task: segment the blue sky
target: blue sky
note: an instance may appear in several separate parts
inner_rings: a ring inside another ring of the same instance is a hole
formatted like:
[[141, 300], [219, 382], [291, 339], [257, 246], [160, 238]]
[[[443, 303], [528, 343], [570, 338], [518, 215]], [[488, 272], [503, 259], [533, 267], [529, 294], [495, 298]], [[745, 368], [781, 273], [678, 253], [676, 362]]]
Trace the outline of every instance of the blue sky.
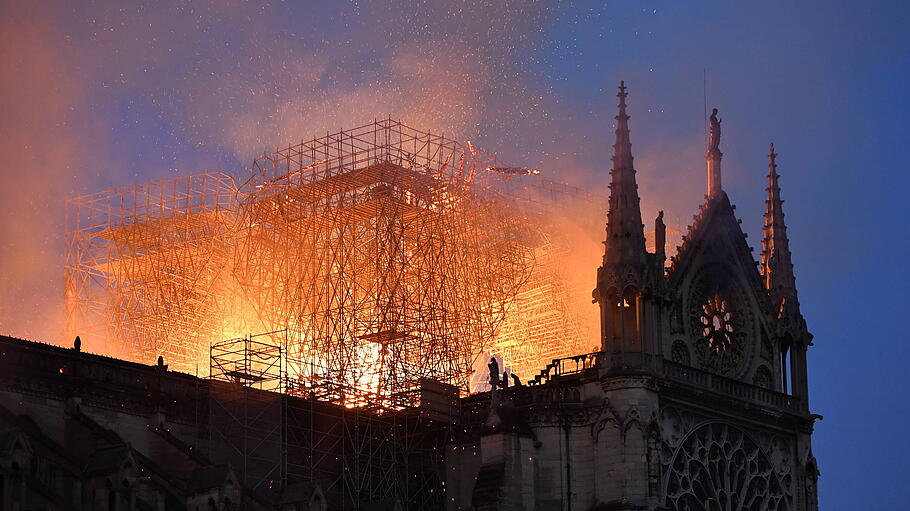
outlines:
[[809, 358], [812, 410], [824, 416], [814, 435], [823, 509], [900, 509], [910, 498], [910, 488], [900, 477], [908, 453], [908, 341], [904, 321], [909, 256], [907, 201], [910, 68], [910, 8], [903, 2], [496, 2], [445, 3], [401, 1], [383, 5], [326, 2], [254, 5], [236, 2], [187, 5], [159, 2], [124, 7], [102, 3], [0, 7], [0, 95], [3, 167], [0, 206], [0, 332], [53, 341], [60, 326], [63, 197], [169, 176], [220, 169], [240, 176], [257, 155], [294, 141], [390, 115], [416, 126], [471, 140], [513, 164], [539, 167], [547, 176], [605, 193], [617, 81], [628, 84], [632, 135], [645, 218], [665, 209], [671, 226], [686, 226], [703, 195], [703, 76], [707, 76], [708, 107], [718, 107], [724, 122], [724, 183], [754, 247], [758, 250], [769, 141], [775, 142], [802, 308], [816, 339]]

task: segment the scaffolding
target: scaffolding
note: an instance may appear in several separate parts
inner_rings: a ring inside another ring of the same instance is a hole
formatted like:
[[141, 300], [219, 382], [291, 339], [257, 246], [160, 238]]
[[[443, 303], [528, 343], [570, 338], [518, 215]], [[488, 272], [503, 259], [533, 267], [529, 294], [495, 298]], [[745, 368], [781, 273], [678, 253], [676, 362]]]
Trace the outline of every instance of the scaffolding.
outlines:
[[[606, 197], [574, 187], [540, 178], [526, 179], [511, 178], [499, 184], [503, 193], [519, 201], [521, 209], [530, 217], [535, 233], [526, 249], [530, 255], [529, 276], [518, 290], [502, 324], [487, 349], [489, 355], [502, 358], [500, 362], [511, 373], [528, 380], [553, 360], [599, 350], [599, 317], [596, 305], [592, 304], [591, 291], [597, 259], [600, 254], [596, 247], [591, 249], [590, 269], [579, 261], [579, 232], [590, 239], [584, 239], [589, 245], [600, 244], [593, 233], [601, 233], [607, 202]], [[471, 390], [490, 390], [486, 379], [476, 375]], [[487, 360], [482, 358], [477, 365], [485, 370]]]
[[67, 216], [68, 242], [64, 276], [68, 339], [77, 334], [98, 336], [107, 340], [110, 353], [127, 359], [152, 363], [159, 354], [175, 367], [187, 370], [200, 363], [207, 364], [208, 346], [212, 340], [223, 338], [223, 321], [230, 314], [218, 298], [227, 293], [223, 286], [233, 232], [236, 188], [232, 177], [222, 173], [207, 173], [168, 179], [91, 194], [68, 201]]
[[328, 500], [335, 503], [332, 509], [362, 509], [370, 505], [385, 504], [391, 510], [394, 504], [401, 504], [401, 509], [434, 510], [444, 507], [440, 486], [444, 471], [443, 458], [444, 446], [452, 434], [453, 419], [457, 412], [458, 387], [424, 379], [420, 381], [419, 399], [406, 407], [384, 408], [374, 404], [362, 406], [343, 405], [324, 401], [311, 394], [293, 394], [288, 397], [287, 446], [289, 480], [321, 481]]
[[396, 121], [385, 120], [296, 145], [256, 160], [250, 181], [242, 187], [241, 222], [245, 231], [239, 241], [234, 266], [237, 279], [248, 295], [256, 297], [255, 308], [273, 324], [287, 325], [292, 334], [292, 357], [301, 361], [301, 387], [315, 389], [326, 400], [356, 405], [379, 399], [385, 407], [425, 377], [467, 388], [473, 358], [494, 336], [518, 290], [528, 278], [531, 255], [526, 248], [534, 231], [511, 197], [498, 193], [492, 184], [502, 176], [490, 170], [494, 158], [471, 146], [408, 127]]
[[287, 361], [285, 348], [287, 339], [285, 330], [212, 343], [210, 349], [209, 386], [209, 455], [216, 462], [230, 464], [251, 491], [262, 495], [287, 483], [286, 403]]
[[65, 272], [68, 336], [93, 334], [107, 340], [112, 354], [148, 364], [161, 354], [173, 369], [190, 372], [209, 363], [209, 344], [265, 331], [286, 331], [289, 387], [327, 402], [350, 406], [373, 405], [390, 408], [411, 406], [422, 378], [453, 384], [464, 392], [483, 388], [472, 384], [472, 363], [489, 355], [501, 356], [513, 373], [528, 378], [553, 359], [588, 352], [597, 341], [597, 317], [589, 298], [593, 270], [566, 263], [578, 244], [564, 230], [567, 221], [587, 233], [600, 233], [605, 199], [543, 178], [533, 169], [498, 166], [494, 157], [476, 147], [386, 119], [298, 144], [257, 159], [240, 186], [226, 173], [206, 173], [125, 187], [76, 198], [68, 202], [68, 248]]
[[296, 365], [283, 347], [288, 341], [285, 330], [213, 343], [210, 349], [209, 398], [209, 435], [208, 456], [216, 463], [230, 463], [247, 489], [265, 500], [271, 499], [289, 484], [305, 481], [319, 481], [333, 509], [362, 509], [366, 506], [403, 504], [405, 509], [434, 510], [442, 507], [440, 485], [443, 467], [442, 453], [457, 411], [458, 387], [423, 379], [408, 406], [384, 407], [373, 402], [360, 406], [328, 402], [310, 390], [296, 386], [298, 379], [292, 372]]
[[589, 300], [594, 265], [574, 264], [580, 241], [570, 231], [600, 234], [606, 199], [541, 178], [536, 170], [502, 166], [481, 149], [387, 119], [304, 142], [258, 159], [240, 186], [227, 174], [211, 173], [169, 179], [97, 193], [69, 201], [65, 286], [69, 336], [94, 334], [106, 339], [113, 355], [148, 364], [161, 354], [173, 370], [192, 372], [196, 366], [210, 366], [210, 455], [214, 461], [231, 463], [248, 488], [263, 496], [294, 481], [319, 481], [336, 509], [358, 509], [375, 504], [400, 505], [407, 509], [441, 509], [442, 452], [458, 408], [458, 394], [484, 389], [485, 364], [476, 373], [471, 365], [490, 356], [500, 357], [512, 373], [529, 379], [553, 360], [591, 352], [598, 339], [597, 315]]

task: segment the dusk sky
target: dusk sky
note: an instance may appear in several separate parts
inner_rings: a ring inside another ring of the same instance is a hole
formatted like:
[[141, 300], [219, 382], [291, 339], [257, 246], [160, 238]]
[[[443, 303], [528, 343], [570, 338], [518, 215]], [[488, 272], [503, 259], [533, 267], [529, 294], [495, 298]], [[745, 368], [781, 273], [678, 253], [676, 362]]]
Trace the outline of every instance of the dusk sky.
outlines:
[[242, 178], [256, 156], [304, 139], [388, 116], [483, 147], [511, 165], [534, 167], [550, 178], [606, 194], [618, 81], [628, 85], [631, 135], [646, 223], [662, 208], [671, 227], [686, 228], [704, 195], [704, 94], [723, 120], [724, 186], [758, 256], [766, 185], [768, 143], [774, 141], [802, 309], [815, 338], [809, 356], [811, 410], [823, 416], [812, 439], [820, 468], [820, 507], [825, 510], [900, 509], [910, 500], [910, 487], [902, 476], [910, 450], [910, 377], [907, 327], [908, 193], [910, 166], [910, 4], [903, 2], [399, 2], [300, 2], [263, 5], [242, 2], [117, 4], [4, 2], [0, 7], [0, 177], [0, 333], [55, 343], [61, 341], [65, 200], [71, 196], [172, 176], [218, 169]]

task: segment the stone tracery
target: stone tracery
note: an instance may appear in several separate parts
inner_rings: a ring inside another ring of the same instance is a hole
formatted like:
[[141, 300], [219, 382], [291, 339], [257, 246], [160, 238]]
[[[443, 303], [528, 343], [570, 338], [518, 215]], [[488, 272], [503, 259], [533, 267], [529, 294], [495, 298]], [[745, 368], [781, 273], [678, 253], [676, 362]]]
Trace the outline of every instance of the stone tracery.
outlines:
[[668, 509], [682, 511], [778, 511], [791, 509], [788, 495], [781, 483], [774, 465], [756, 443], [739, 429], [728, 424], [716, 422], [702, 425], [683, 440], [672, 459], [667, 480], [666, 505]]
[[731, 284], [721, 285], [721, 278], [716, 268], [707, 268], [694, 277], [689, 294], [689, 309], [691, 329], [694, 340], [693, 348], [696, 364], [705, 369], [728, 377], [740, 377], [747, 368], [752, 343], [748, 342], [749, 333], [753, 327], [752, 314], [741, 292]]

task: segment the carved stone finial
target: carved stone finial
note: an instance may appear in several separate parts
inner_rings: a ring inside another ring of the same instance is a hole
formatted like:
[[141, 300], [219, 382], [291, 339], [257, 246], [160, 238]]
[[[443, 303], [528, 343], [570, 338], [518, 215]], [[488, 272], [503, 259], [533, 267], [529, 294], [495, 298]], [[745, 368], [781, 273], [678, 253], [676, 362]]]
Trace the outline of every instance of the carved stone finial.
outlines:
[[157, 366], [160, 368], [164, 367], [164, 360], [162, 355], [159, 355], [157, 359]]
[[81, 351], [81, 340], [80, 336], [76, 335], [73, 345], [74, 350], [78, 352], [79, 351]]

